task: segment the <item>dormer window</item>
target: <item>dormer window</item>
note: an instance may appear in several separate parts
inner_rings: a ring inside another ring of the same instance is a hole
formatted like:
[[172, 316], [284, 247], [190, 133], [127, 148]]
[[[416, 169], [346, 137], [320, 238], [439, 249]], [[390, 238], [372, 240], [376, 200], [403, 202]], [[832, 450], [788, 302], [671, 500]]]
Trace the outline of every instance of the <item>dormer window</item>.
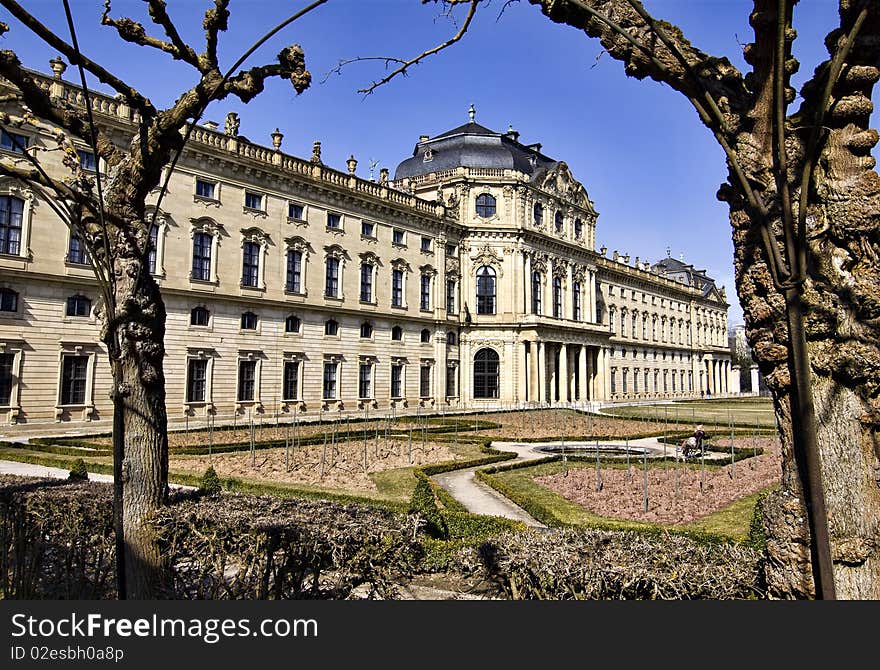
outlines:
[[423, 162], [429, 162], [433, 160], [433, 153], [431, 149], [430, 148], [426, 148], [423, 155]]

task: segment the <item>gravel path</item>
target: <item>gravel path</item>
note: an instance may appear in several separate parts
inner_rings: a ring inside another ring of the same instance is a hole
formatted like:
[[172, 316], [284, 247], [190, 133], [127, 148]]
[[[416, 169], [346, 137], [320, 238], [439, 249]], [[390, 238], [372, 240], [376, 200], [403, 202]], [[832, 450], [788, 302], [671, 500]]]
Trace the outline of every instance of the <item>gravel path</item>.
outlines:
[[[0, 460], [0, 474], [8, 474], [29, 477], [40, 477], [56, 479], [67, 479], [69, 474], [69, 470], [61, 468], [38, 465], [20, 462]], [[112, 475], [95, 473], [88, 473], [88, 478], [90, 481], [112, 483], [113, 479]], [[183, 490], [195, 490], [195, 487], [173, 484], [169, 484], [170, 488], [175, 488]]]
[[[546, 527], [535, 519], [520, 507], [490, 487], [475, 479], [474, 472], [481, 466], [434, 475], [433, 479], [471, 512], [478, 514], [503, 517], [522, 522], [531, 527], [540, 528]], [[503, 463], [510, 463], [533, 460], [543, 458], [546, 454], [534, 451], [534, 445], [509, 442], [493, 442], [492, 447], [502, 451], [512, 451], [518, 454], [517, 458]]]

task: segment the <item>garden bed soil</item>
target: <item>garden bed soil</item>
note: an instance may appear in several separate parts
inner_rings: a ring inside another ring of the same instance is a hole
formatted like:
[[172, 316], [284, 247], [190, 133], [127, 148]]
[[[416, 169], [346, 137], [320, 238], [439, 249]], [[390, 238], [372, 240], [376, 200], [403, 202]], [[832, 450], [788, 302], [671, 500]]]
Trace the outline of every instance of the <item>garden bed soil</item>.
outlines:
[[781, 460], [772, 438], [752, 438], [733, 442], [738, 447], [763, 447], [767, 453], [721, 467], [706, 467], [703, 472], [698, 464], [676, 467], [673, 463], [648, 468], [648, 511], [644, 506], [643, 472], [641, 462], [633, 461], [631, 469], [623, 468], [600, 467], [602, 487], [597, 492], [597, 478], [595, 469], [591, 467], [573, 468], [561, 473], [536, 477], [535, 481], [595, 514], [603, 517], [666, 524], [685, 524], [723, 509], [739, 499], [778, 483], [781, 475]]
[[457, 455], [447, 443], [426, 442], [424, 451], [414, 432], [411, 458], [408, 440], [390, 440], [387, 444], [380, 438], [378, 444], [371, 438], [367, 443], [367, 467], [365, 472], [363, 443], [359, 441], [326, 446], [319, 444], [291, 448], [288, 469], [285, 448], [261, 449], [252, 456], [249, 450], [201, 456], [170, 456], [170, 469], [200, 475], [211, 465], [220, 477], [295, 484], [304, 484], [329, 488], [360, 491], [376, 491], [377, 487], [368, 475], [389, 470], [456, 460], [464, 460], [465, 456]]

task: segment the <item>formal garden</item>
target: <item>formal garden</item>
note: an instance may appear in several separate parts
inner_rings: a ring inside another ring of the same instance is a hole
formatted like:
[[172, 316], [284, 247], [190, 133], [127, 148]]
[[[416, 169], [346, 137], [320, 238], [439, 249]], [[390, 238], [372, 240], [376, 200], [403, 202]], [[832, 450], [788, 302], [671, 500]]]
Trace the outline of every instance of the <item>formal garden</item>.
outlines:
[[[762, 528], [755, 504], [778, 482], [780, 453], [769, 402], [742, 400], [613, 407], [594, 415], [579, 408], [520, 410], [498, 408], [488, 412], [437, 415], [327, 416], [229, 426], [193, 425], [169, 435], [169, 481], [195, 489], [176, 492], [155, 525], [172, 564], [166, 595], [176, 598], [403, 597], [419, 584], [464, 597], [536, 598], [621, 597], [694, 598], [761, 597]], [[4, 519], [3, 591], [6, 597], [111, 597], [113, 592], [111, 486], [87, 482], [29, 480], [6, 476], [0, 485], [0, 511]], [[0, 459], [100, 473], [112, 472], [111, 436], [98, 434], [0, 443]], [[475, 477], [524, 509], [547, 530], [532, 530], [513, 520], [472, 514], [431, 476], [477, 466]], [[696, 458], [682, 459], [676, 449], [694, 430], [698, 420], [707, 434], [706, 449]], [[547, 448], [527, 463], [504, 446], [511, 443]], [[67, 578], [56, 584], [60, 560]], [[566, 578], [547, 566], [567, 566]], [[77, 552], [58, 551], [61, 546], [79, 547]]]

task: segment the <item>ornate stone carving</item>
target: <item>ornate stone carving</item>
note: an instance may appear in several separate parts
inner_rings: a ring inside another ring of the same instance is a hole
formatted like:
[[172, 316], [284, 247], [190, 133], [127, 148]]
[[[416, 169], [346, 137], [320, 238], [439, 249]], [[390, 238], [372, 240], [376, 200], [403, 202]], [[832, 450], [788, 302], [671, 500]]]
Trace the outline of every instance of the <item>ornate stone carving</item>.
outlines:
[[226, 115], [225, 124], [225, 133], [227, 136], [236, 137], [239, 133], [240, 121], [236, 112], [230, 112]]
[[486, 265], [491, 266], [495, 269], [499, 276], [503, 276], [503, 259], [488, 244], [484, 244], [483, 246], [477, 249], [476, 253], [470, 256], [473, 263], [472, 272], [475, 274], [479, 267]]
[[445, 271], [448, 276], [460, 276], [460, 263], [458, 258], [450, 257], [446, 257], [446, 267]]

